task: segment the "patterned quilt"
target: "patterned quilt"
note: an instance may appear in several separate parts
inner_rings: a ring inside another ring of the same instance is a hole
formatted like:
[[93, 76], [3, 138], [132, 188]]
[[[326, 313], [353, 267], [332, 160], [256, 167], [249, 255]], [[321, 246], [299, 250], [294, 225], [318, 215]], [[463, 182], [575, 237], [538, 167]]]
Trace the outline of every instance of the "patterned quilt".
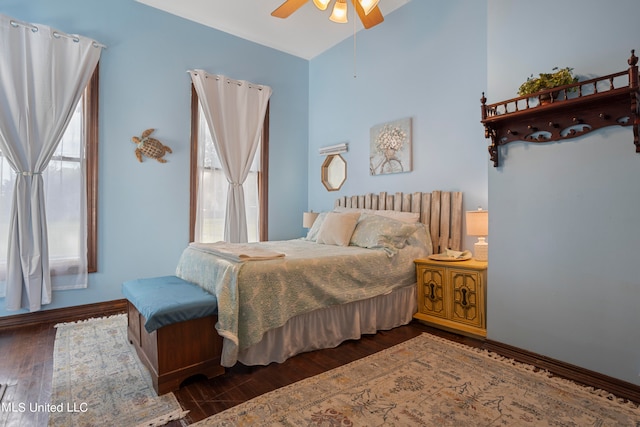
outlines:
[[218, 333], [225, 339], [221, 364], [228, 367], [233, 366], [237, 360], [238, 351], [259, 342], [266, 331], [282, 326], [292, 317], [321, 308], [370, 298], [389, 293], [396, 289], [416, 282], [413, 259], [429, 256], [429, 249], [422, 245], [410, 243], [391, 257], [383, 249], [368, 249], [355, 246], [344, 247], [320, 244], [302, 239], [255, 243], [268, 249], [284, 253], [284, 258], [268, 260], [238, 262], [216, 256], [194, 245], [187, 246], [180, 259], [176, 272], [177, 277], [199, 285], [218, 298]]

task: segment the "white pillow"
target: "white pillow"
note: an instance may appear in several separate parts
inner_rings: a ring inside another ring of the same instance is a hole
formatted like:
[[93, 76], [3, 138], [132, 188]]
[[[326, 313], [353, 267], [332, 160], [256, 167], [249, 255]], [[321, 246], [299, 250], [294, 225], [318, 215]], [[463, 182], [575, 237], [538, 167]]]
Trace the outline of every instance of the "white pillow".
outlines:
[[323, 244], [343, 246], [348, 246], [357, 223], [360, 216], [359, 212], [340, 213], [334, 212], [328, 212], [320, 228], [316, 242]]
[[407, 212], [391, 210], [379, 210], [365, 209], [355, 208], [339, 207], [335, 207], [333, 211], [336, 212], [355, 212], [373, 214], [393, 219], [407, 223], [415, 223], [419, 222], [420, 218], [420, 214], [416, 212]]

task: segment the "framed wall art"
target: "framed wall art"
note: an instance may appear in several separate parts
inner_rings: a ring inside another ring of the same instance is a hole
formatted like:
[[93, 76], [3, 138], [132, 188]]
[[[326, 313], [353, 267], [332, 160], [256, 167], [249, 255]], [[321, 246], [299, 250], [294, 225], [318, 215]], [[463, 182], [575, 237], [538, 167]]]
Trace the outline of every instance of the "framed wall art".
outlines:
[[370, 131], [370, 175], [379, 175], [408, 172], [412, 171], [412, 149], [411, 118], [405, 118], [373, 126]]

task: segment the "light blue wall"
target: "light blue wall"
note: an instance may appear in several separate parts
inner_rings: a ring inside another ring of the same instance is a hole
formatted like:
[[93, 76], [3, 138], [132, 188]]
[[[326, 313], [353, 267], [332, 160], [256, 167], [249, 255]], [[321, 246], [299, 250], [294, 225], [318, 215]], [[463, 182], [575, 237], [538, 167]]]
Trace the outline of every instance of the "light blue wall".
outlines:
[[[185, 20], [129, 0], [3, 0], [0, 4], [0, 12], [23, 21], [45, 24], [69, 33], [78, 33], [95, 39], [109, 47], [101, 55], [98, 242], [98, 273], [90, 275], [89, 288], [84, 290], [55, 292], [49, 309], [123, 298], [119, 288], [123, 281], [134, 278], [172, 274], [189, 236], [190, 96], [188, 69], [199, 68], [272, 87], [270, 126], [270, 159], [269, 230], [271, 239], [285, 239], [300, 236], [300, 214], [307, 206], [308, 74], [308, 61], [279, 52]], [[135, 159], [131, 137], [150, 127], [157, 128], [155, 136], [173, 149], [165, 165], [148, 160], [141, 164]], [[4, 309], [4, 301], [0, 301], [0, 316], [15, 314]]]
[[[634, 153], [631, 129], [611, 128], [571, 141], [539, 145], [512, 143], [500, 151], [505, 166], [495, 169], [490, 165], [480, 120], [480, 93], [485, 90], [490, 103], [516, 96], [519, 84], [531, 74], [567, 65], [590, 77], [625, 70], [626, 61], [640, 34], [635, 15], [627, 12], [638, 9], [636, 0], [617, 0], [604, 7], [600, 1], [544, 0], [533, 7], [531, 1], [491, 0], [484, 2], [465, 0], [452, 2], [414, 1], [386, 17], [385, 25], [357, 34], [356, 76], [354, 80], [353, 39], [310, 61], [309, 207], [317, 211], [330, 208], [337, 195], [381, 191], [415, 191], [439, 188], [465, 191], [465, 209], [483, 205], [490, 209], [490, 262], [488, 286], [488, 338], [506, 343], [637, 384], [640, 368], [638, 272], [635, 266], [640, 229], [634, 220], [640, 208], [640, 195], [634, 184], [640, 180], [640, 155]], [[406, 116], [414, 119], [414, 171], [404, 175], [370, 177], [368, 173], [369, 130], [372, 125]], [[349, 165], [347, 181], [340, 192], [327, 192], [319, 181], [321, 158], [317, 153], [318, 147], [349, 141], [350, 151], [344, 155]]]
[[[270, 239], [282, 239], [300, 236], [301, 212], [309, 207], [317, 211], [330, 208], [337, 195], [384, 191], [463, 190], [466, 210], [481, 205], [490, 209], [490, 262], [488, 286], [488, 337], [639, 385], [640, 364], [637, 253], [640, 231], [635, 219], [640, 208], [640, 195], [635, 185], [640, 179], [640, 155], [634, 153], [631, 129], [609, 128], [579, 139], [542, 145], [513, 143], [500, 151], [504, 166], [496, 169], [490, 166], [480, 119], [480, 93], [485, 90], [490, 103], [513, 97], [526, 76], [558, 66], [572, 66], [578, 74], [601, 75], [623, 70], [631, 48], [639, 48], [640, 32], [635, 14], [637, 0], [613, 0], [606, 5], [596, 0], [541, 0], [534, 5], [526, 0], [415, 0], [385, 18], [384, 25], [357, 34], [354, 74], [354, 47], [351, 39], [308, 62], [190, 23], [128, 0], [3, 0], [0, 11], [26, 21], [40, 22], [93, 37], [109, 46], [102, 59], [99, 237], [99, 273], [90, 276], [90, 289], [55, 293], [53, 308], [119, 298], [120, 282], [129, 278], [171, 273], [188, 238], [189, 84], [185, 70], [197, 67], [272, 86], [271, 134]], [[369, 130], [373, 125], [405, 117], [413, 117], [414, 172], [372, 177], [368, 174]], [[349, 141], [347, 182], [340, 192], [327, 192], [320, 182], [319, 147]], [[158, 127], [158, 137], [174, 149], [167, 165], [135, 161], [130, 137], [149, 127]]]
[[[337, 196], [358, 194], [401, 191], [408, 192], [437, 190], [464, 191], [464, 209], [487, 208], [487, 160], [483, 129], [480, 123], [480, 97], [486, 86], [486, 6], [484, 2], [461, 0], [449, 1], [415, 0], [385, 17], [385, 23], [357, 34], [354, 78], [354, 40], [350, 39], [310, 61], [309, 147], [309, 207], [316, 211], [331, 209]], [[400, 174], [369, 176], [369, 154], [370, 128], [374, 125], [411, 116], [413, 125], [413, 172]], [[320, 170], [323, 159], [317, 148], [341, 142], [349, 142], [349, 152], [342, 155], [348, 163], [347, 180], [339, 192], [328, 192], [320, 182]], [[465, 246], [469, 248], [474, 240], [466, 239]]]
[[[490, 259], [488, 294], [488, 337], [493, 339], [640, 385], [640, 287], [638, 268], [638, 246], [640, 234], [637, 218], [640, 211], [640, 154], [635, 153], [631, 128], [614, 127], [601, 130], [584, 137], [557, 143], [540, 144], [512, 143], [500, 150], [503, 167], [489, 169], [490, 231]], [[488, 82], [487, 97], [490, 103], [514, 97], [519, 85], [531, 74], [547, 71], [556, 66], [572, 66], [577, 74], [591, 77], [626, 70], [630, 49], [640, 49], [640, 29], [637, 18], [638, 0], [613, 0], [606, 3], [594, 0], [540, 0], [534, 3], [524, 0], [488, 0]]]

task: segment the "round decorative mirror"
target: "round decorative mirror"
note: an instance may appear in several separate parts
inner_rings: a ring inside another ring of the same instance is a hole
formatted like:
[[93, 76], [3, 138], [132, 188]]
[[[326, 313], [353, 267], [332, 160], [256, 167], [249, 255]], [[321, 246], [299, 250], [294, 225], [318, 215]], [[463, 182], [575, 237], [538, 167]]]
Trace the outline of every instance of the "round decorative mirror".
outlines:
[[343, 157], [339, 154], [335, 154], [331, 155], [328, 155], [322, 165], [321, 172], [321, 180], [323, 184], [328, 191], [335, 191], [339, 190], [346, 180], [347, 170], [347, 164]]

